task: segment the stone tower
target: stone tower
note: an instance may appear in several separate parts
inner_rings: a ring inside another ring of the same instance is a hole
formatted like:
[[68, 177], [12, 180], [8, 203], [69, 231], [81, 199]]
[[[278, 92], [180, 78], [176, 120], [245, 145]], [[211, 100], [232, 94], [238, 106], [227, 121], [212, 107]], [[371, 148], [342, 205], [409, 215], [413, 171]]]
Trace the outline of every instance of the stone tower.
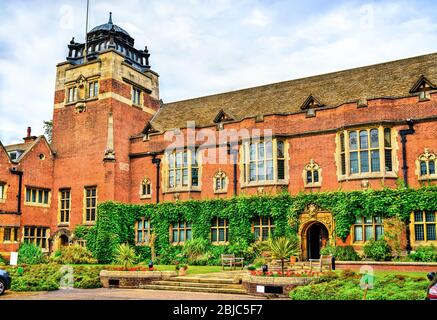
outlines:
[[[56, 84], [54, 104], [52, 146], [56, 156], [54, 174], [53, 202], [55, 211], [52, 220], [53, 229], [64, 228], [71, 231], [76, 224], [93, 224], [93, 219], [89, 219], [89, 207], [93, 207], [95, 203], [110, 200], [128, 202], [130, 179], [129, 153], [130, 149], [130, 138], [140, 133], [146, 124], [159, 108], [159, 93], [158, 74], [151, 70], [149, 63], [149, 53], [147, 47], [143, 50], [134, 49], [134, 40], [126, 31], [114, 24], [110, 13], [109, 21], [105, 24], [96, 27], [87, 34], [87, 44], [74, 42], [74, 37], [68, 46], [68, 56], [66, 61], [57, 65]], [[70, 204], [70, 219], [59, 218], [62, 207]], [[62, 190], [70, 191], [62, 196]], [[70, 196], [70, 201], [65, 201], [66, 196]], [[95, 190], [87, 191], [90, 187]]]

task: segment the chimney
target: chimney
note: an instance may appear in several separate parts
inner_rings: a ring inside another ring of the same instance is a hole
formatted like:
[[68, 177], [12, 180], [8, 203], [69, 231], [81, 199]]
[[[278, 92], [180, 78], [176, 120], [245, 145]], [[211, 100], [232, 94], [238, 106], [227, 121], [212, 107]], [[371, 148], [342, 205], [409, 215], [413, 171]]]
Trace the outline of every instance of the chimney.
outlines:
[[32, 136], [31, 133], [31, 127], [28, 127], [27, 130], [27, 136], [22, 139], [26, 142], [24, 143], [27, 143], [32, 142], [36, 140], [37, 138], [36, 136]]

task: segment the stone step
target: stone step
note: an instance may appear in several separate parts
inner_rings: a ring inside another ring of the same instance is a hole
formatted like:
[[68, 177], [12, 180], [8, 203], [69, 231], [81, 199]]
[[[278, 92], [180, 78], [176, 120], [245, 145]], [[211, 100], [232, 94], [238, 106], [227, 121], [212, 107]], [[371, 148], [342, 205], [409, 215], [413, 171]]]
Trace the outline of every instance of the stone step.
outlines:
[[199, 283], [224, 284], [237, 284], [241, 283], [241, 279], [240, 277], [236, 278], [230, 278], [226, 279], [222, 278], [213, 278], [203, 277], [205, 278], [199, 277], [188, 277], [185, 276], [181, 277], [173, 277], [168, 279], [168, 281], [183, 282]]
[[234, 289], [242, 289], [242, 286], [238, 284], [229, 284], [217, 283], [195, 282], [190, 282], [170, 281], [154, 281], [150, 284], [157, 285], [169, 286], [180, 287], [186, 287], [207, 288], [215, 288]]
[[211, 288], [197, 287], [175, 286], [155, 285], [151, 284], [149, 285], [142, 285], [141, 284], [140, 289], [157, 290], [178, 291], [195, 292], [214, 293], [235, 294], [246, 294], [246, 290], [242, 289], [238, 289], [218, 288]]

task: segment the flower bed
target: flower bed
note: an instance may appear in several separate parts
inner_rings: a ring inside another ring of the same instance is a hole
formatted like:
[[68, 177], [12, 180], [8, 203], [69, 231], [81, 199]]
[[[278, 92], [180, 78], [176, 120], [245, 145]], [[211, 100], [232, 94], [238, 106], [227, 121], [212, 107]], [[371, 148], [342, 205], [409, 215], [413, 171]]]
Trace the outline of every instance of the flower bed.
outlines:
[[309, 278], [314, 277], [318, 277], [320, 276], [320, 272], [303, 271], [303, 272], [288, 271], [283, 273], [281, 271], [275, 272], [270, 271], [266, 272], [260, 271], [250, 271], [250, 275], [252, 276], [271, 277], [304, 277]]
[[133, 267], [125, 269], [122, 267], [107, 267], [106, 269], [113, 271], [145, 271], [159, 271], [155, 268], [141, 267]]

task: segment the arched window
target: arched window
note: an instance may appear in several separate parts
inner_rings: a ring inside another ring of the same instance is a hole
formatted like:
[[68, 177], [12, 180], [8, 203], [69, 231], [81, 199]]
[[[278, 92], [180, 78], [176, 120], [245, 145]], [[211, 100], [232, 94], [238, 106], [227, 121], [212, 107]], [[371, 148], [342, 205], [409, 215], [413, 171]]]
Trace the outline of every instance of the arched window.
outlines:
[[140, 191], [140, 197], [143, 198], [150, 198], [151, 196], [152, 189], [151, 188], [151, 183], [149, 179], [147, 178], [146, 178], [142, 181]]
[[217, 193], [223, 193], [227, 192], [227, 190], [228, 180], [226, 175], [225, 172], [224, 172], [220, 170], [215, 174], [213, 179], [214, 187], [214, 192]]
[[437, 179], [436, 168], [436, 164], [437, 158], [435, 154], [430, 152], [431, 151], [427, 148], [426, 148], [424, 153], [419, 156], [417, 163], [419, 180], [422, 180]]
[[311, 159], [309, 164], [306, 165], [303, 171], [303, 175], [304, 183], [305, 187], [320, 187], [321, 185], [321, 169], [317, 163], [315, 163], [313, 159]]

